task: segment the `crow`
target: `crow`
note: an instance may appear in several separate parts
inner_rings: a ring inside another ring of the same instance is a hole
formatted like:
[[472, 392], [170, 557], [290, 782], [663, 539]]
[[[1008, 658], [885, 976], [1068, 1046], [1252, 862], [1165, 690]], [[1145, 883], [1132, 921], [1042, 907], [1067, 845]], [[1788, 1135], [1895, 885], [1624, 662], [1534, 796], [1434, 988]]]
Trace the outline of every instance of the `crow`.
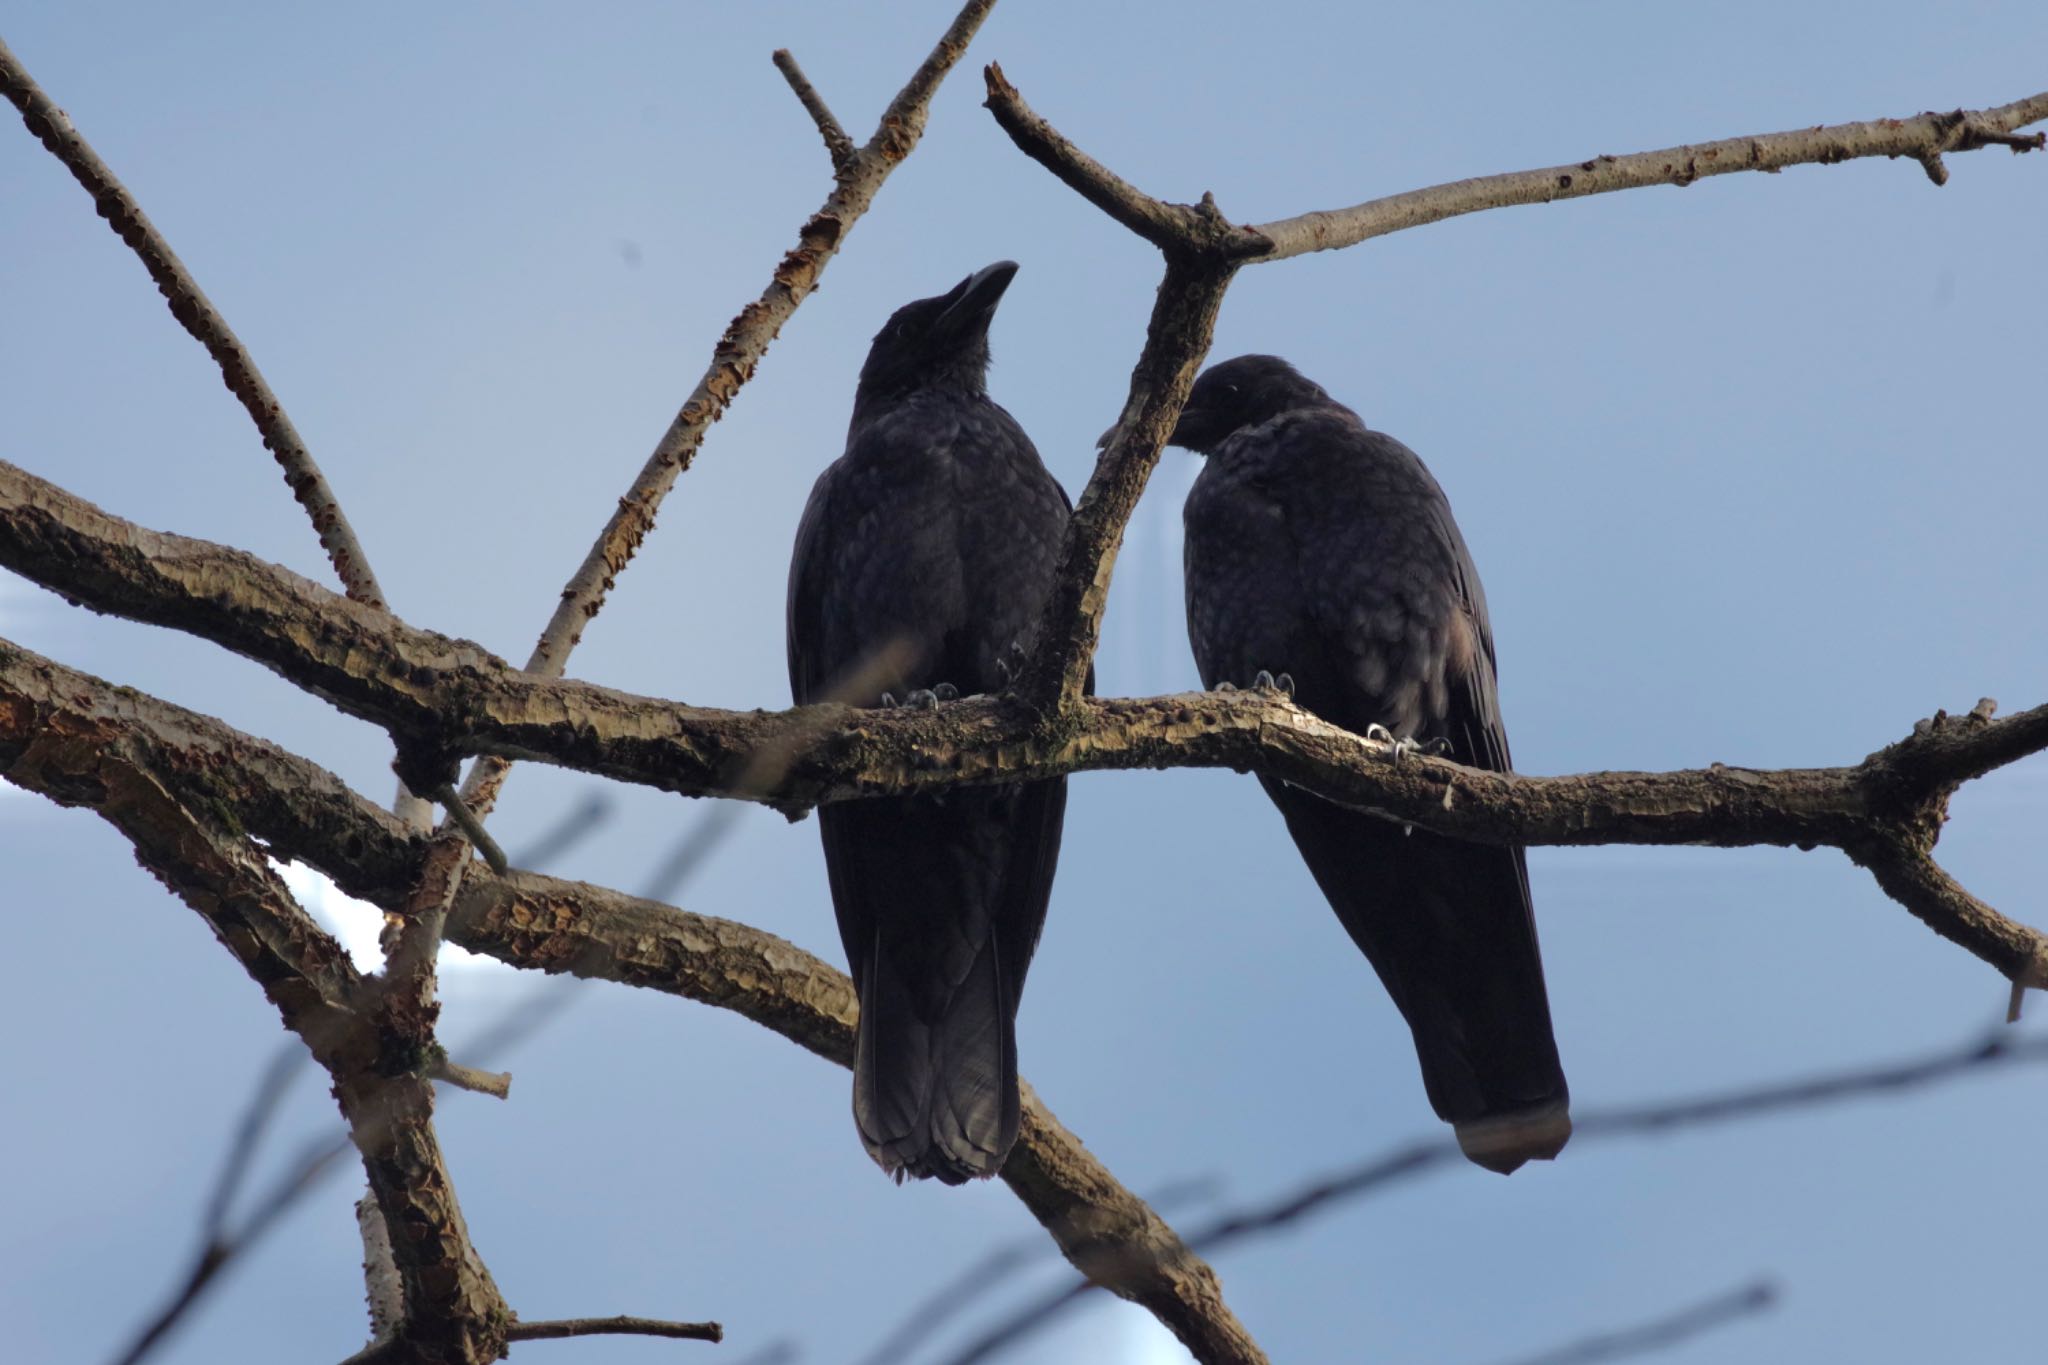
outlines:
[[[986, 395], [989, 323], [1018, 266], [1003, 260], [974, 273], [945, 293], [900, 307], [877, 335], [859, 377], [845, 452], [817, 479], [797, 532], [787, 596], [787, 657], [795, 700], [932, 706], [958, 695], [1002, 692], [1033, 637], [1070, 515], [1070, 502], [1015, 419]], [[828, 804], [818, 814], [833, 903], [860, 1006], [852, 1098], [855, 1123], [869, 1155], [895, 1179], [934, 1177], [949, 1185], [997, 1173], [1015, 1141], [1021, 1120], [1014, 1024], [1026, 975], [1044, 921], [1061, 839], [1066, 784], [1057, 780]]]
[[[1289, 684], [1301, 707], [1350, 731], [1387, 735], [1401, 751], [1430, 747], [1468, 766], [1506, 772], [1512, 766], [1496, 693], [1496, 663], [1481, 581], [1442, 491], [1419, 457], [1400, 441], [1366, 427], [1358, 416], [1278, 356], [1245, 355], [1214, 365], [1198, 379], [1169, 441], [1208, 457], [1185, 503], [1185, 592], [1190, 641], [1205, 686]], [[1523, 849], [1456, 841], [1333, 804], [1278, 780], [1260, 779], [1340, 923], [1372, 964], [1412, 1031], [1428, 1099], [1473, 1162], [1502, 1173], [1557, 1153], [1569, 1137], [1568, 1092], [1553, 1036]]]

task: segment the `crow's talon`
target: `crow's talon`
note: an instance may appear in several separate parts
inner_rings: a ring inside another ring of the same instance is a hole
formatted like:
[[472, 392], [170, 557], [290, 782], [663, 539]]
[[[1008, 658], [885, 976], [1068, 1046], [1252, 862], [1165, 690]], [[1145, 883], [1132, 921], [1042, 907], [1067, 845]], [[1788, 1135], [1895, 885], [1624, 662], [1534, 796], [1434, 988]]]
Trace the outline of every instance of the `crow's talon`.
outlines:
[[1406, 755], [1427, 751], [1429, 746], [1444, 741], [1430, 740], [1427, 745], [1418, 743], [1411, 738], [1394, 736], [1386, 727], [1377, 723], [1371, 723], [1364, 730], [1363, 737], [1390, 745], [1392, 760], [1397, 767]]
[[1282, 672], [1277, 676], [1276, 683], [1277, 687], [1280, 692], [1290, 698], [1294, 697], [1295, 689], [1295, 682], [1290, 673]]
[[1276, 689], [1276, 683], [1273, 675], [1270, 671], [1262, 669], [1255, 674], [1252, 686], [1254, 690], [1263, 691], [1272, 691]]
[[897, 702], [892, 692], [885, 691], [881, 693], [880, 703], [883, 708], [893, 708], [897, 706]]
[[1237, 691], [1236, 685], [1228, 680], [1223, 680], [1218, 682], [1212, 690], [1219, 693], [1231, 693]]
[[937, 684], [931, 689], [933, 695], [938, 702], [950, 702], [958, 700], [960, 696], [958, 688], [950, 683], [942, 682]]

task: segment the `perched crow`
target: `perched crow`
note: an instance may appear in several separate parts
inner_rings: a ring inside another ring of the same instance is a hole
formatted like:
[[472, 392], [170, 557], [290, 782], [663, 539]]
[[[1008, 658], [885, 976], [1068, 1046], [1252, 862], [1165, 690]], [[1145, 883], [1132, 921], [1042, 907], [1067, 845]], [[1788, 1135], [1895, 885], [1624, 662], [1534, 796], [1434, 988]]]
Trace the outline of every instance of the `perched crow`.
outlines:
[[[1495, 658], [1481, 582], [1443, 493], [1420, 459], [1401, 442], [1376, 431], [1279, 357], [1246, 355], [1215, 365], [1200, 377], [1169, 441], [1208, 456], [1185, 505], [1186, 604], [1191, 642], [1205, 686], [1253, 684], [1261, 672], [1290, 675], [1296, 701], [1322, 718], [1358, 733], [1379, 725], [1398, 741], [1437, 749], [1465, 765], [1505, 772], [1511, 764], [1496, 694]], [[1430, 1102], [1474, 1162], [1503, 1173], [1558, 1152], [1569, 1136], [1568, 1093], [1552, 1033], [1523, 851], [1451, 840], [1332, 804], [1284, 783], [1261, 778], [1316, 881], [1410, 1025]]]
[[[817, 480], [797, 533], [788, 591], [787, 642], [792, 689], [798, 703], [831, 699], [869, 706], [1002, 690], [1021, 648], [1028, 648], [1056, 563], [1070, 505], [1018, 423], [985, 394], [990, 319], [1018, 267], [1005, 260], [976, 272], [942, 295], [902, 306], [876, 336], [857, 387], [846, 450]], [[1020, 1118], [1014, 1021], [1055, 873], [1066, 796], [1062, 780], [915, 797], [860, 800], [825, 806], [818, 816], [838, 923], [860, 1004], [853, 1098], [854, 1119], [870, 1156], [895, 1178], [935, 1176], [949, 1185], [996, 1173], [1016, 1140]]]

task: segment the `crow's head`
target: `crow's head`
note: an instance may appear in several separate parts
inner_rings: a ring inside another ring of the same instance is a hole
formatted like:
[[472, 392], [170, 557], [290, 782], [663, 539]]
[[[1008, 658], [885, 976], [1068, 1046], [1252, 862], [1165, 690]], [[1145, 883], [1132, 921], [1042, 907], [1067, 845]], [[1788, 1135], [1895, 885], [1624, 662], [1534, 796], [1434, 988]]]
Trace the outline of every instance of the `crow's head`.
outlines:
[[983, 392], [989, 360], [988, 329], [995, 310], [1019, 267], [1014, 261], [998, 261], [973, 273], [942, 295], [914, 301], [896, 310], [875, 338], [859, 379], [856, 403], [901, 396], [920, 389], [946, 389], [977, 394]]
[[1206, 455], [1235, 432], [1298, 408], [1326, 406], [1333, 402], [1328, 393], [1278, 356], [1254, 354], [1237, 357], [1214, 365], [1197, 379], [1168, 442]]

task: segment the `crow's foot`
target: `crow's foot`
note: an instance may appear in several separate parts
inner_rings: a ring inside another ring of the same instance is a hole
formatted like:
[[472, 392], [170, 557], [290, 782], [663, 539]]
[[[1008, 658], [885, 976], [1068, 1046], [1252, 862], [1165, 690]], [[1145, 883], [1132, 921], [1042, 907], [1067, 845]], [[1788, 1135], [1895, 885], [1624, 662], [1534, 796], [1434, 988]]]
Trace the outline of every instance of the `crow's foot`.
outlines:
[[929, 711], [936, 710], [942, 702], [950, 702], [959, 699], [958, 688], [951, 684], [942, 682], [931, 688], [920, 688], [909, 693], [902, 701], [898, 702], [892, 694], [885, 692], [882, 696], [882, 706]]
[[1362, 737], [1390, 745], [1393, 762], [1398, 765], [1406, 755], [1419, 753], [1429, 756], [1439, 756], [1450, 751], [1449, 741], [1439, 738], [1419, 743], [1411, 738], [1394, 736], [1386, 727], [1377, 723], [1367, 725]]
[[998, 655], [993, 663], [1001, 677], [1004, 691], [1012, 690], [1022, 678], [1029, 660], [1029, 654], [1021, 640], [1013, 639], [1005, 651]]

